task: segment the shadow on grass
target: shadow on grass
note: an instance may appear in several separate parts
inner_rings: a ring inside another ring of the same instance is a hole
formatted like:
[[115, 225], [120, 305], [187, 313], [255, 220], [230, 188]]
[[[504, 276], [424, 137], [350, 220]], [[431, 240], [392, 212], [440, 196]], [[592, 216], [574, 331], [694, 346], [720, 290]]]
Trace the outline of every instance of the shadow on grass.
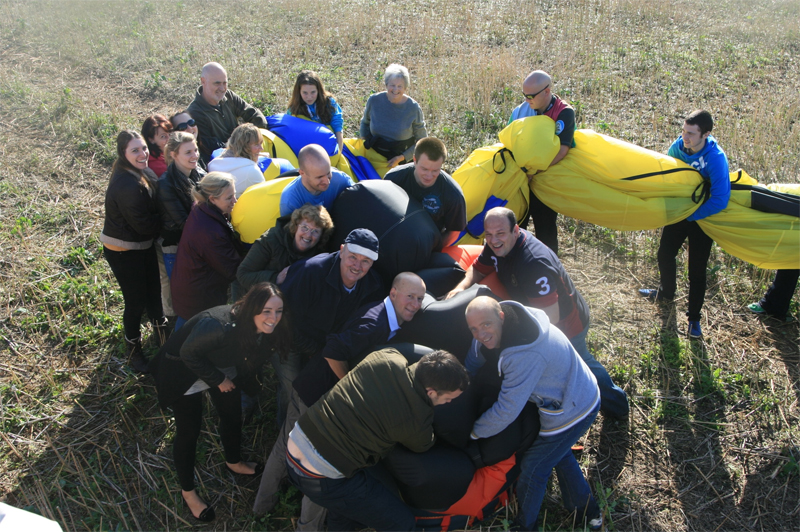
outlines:
[[[172, 442], [174, 423], [170, 412], [162, 412], [157, 405], [155, 388], [149, 376], [137, 376], [128, 369], [118, 351], [112, 348], [71, 371], [82, 372], [85, 388], [70, 401], [73, 406], [54, 416], [39, 434], [21, 429], [2, 434], [9, 451], [23, 470], [17, 487], [6, 496], [10, 504], [32, 510], [61, 523], [64, 530], [92, 530], [107, 529], [146, 530], [187, 529], [196, 526], [190, 512], [184, 507], [172, 459]], [[203, 429], [197, 448], [196, 479], [199, 494], [216, 507], [217, 519], [207, 529], [289, 529], [292, 523], [283, 526], [256, 521], [250, 511], [259, 479], [240, 480], [227, 470], [217, 430], [218, 418], [210, 401], [205, 399]], [[262, 390], [260, 410], [244, 429], [242, 445], [244, 458], [263, 461], [275, 436], [273, 390]]]

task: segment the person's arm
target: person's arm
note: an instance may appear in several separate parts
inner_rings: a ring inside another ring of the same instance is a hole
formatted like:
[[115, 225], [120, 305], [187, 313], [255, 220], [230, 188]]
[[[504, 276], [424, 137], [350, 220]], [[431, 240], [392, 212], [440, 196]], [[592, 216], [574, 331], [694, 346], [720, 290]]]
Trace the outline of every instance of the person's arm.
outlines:
[[241, 263], [242, 259], [235, 247], [232, 239], [237, 237], [231, 234], [223, 234], [219, 231], [206, 236], [210, 237], [204, 243], [202, 250], [195, 250], [200, 252], [202, 257], [209, 266], [230, 282], [235, 281], [238, 268]]
[[[221, 389], [225, 380], [232, 385], [231, 381], [208, 359], [208, 353], [222, 346], [225, 341], [224, 326], [215, 319], [210, 318], [199, 320], [181, 346], [179, 356], [186, 366], [198, 377], [211, 387], [219, 386], [221, 391], [229, 391]], [[224, 388], [229, 388], [226, 383]]]
[[574, 141], [575, 123], [576, 125], [574, 109], [566, 108], [559, 113], [557, 123], [557, 128], [560, 127], [561, 131], [557, 133], [561, 145], [558, 152], [549, 166], [553, 166], [559, 162], [567, 155]]
[[343, 148], [343, 135], [342, 131], [337, 131], [339, 132], [335, 132], [336, 140], [337, 138], [338, 151], [341, 155]]
[[477, 340], [473, 340], [465, 360], [464, 364], [470, 377], [474, 377], [479, 369], [486, 363], [485, 359], [480, 351], [480, 344]]
[[530, 282], [524, 286], [524, 292], [530, 306], [544, 311], [553, 325], [557, 324], [560, 320], [560, 309], [558, 300], [557, 281], [552, 273], [542, 267], [534, 269], [531, 273], [531, 277]]
[[268, 124], [265, 117], [261, 111], [244, 100], [232, 91], [228, 90], [228, 96], [231, 100], [234, 107], [236, 116], [244, 122], [250, 123], [262, 129], [268, 129]]
[[566, 145], [561, 145], [559, 150], [552, 162], [551, 162], [549, 166], [552, 166], [556, 164], [562, 160], [567, 154], [570, 148], [570, 146]]
[[697, 221], [717, 213], [726, 208], [730, 199], [731, 189], [729, 167], [727, 159], [724, 153], [720, 149], [715, 153], [711, 154], [707, 160], [705, 169], [710, 181], [710, 194], [708, 200], [704, 203], [687, 218], [688, 221]]
[[272, 239], [269, 235], [271, 231], [280, 230], [274, 227], [256, 240], [239, 266], [237, 273], [237, 279], [245, 292], [252, 285], [262, 282], [271, 282], [276, 283], [278, 278], [279, 272], [276, 270], [268, 269], [271, 259], [273, 258]]
[[405, 151], [403, 155], [406, 161], [411, 162], [413, 158], [416, 142], [428, 136], [423, 114], [421, 109], [417, 103], [416, 105], [416, 115], [412, 124], [412, 134], [414, 138], [414, 144]]
[[165, 180], [160, 183], [160, 188], [157, 199], [158, 207], [162, 223], [162, 236], [169, 232], [177, 238], [184, 226], [189, 214], [183, 203], [178, 197], [179, 192], [176, 187], [167, 185]]
[[142, 235], [153, 235], [159, 232], [161, 225], [161, 218], [155, 205], [144, 186], [139, 183], [138, 178], [132, 175], [126, 175], [122, 186], [115, 191], [114, 198], [119, 208], [119, 212], [129, 226]]
[[445, 231], [442, 235], [442, 247], [448, 247], [454, 244], [458, 237], [461, 231]]
[[359, 134], [361, 138], [365, 140], [365, 146], [370, 145], [373, 137], [370, 127], [371, 121], [371, 117], [372, 95], [367, 101], [362, 118], [360, 124], [360, 129]]
[[341, 380], [345, 376], [349, 370], [349, 366], [347, 362], [343, 361], [336, 360], [328, 358], [325, 358], [334, 374]]
[[[503, 358], [502, 367], [503, 379], [501, 389], [497, 400], [490, 409], [483, 413], [474, 424], [471, 435], [471, 439], [487, 438], [499, 433], [517, 418], [529, 399], [541, 375], [535, 361], [527, 360], [529, 356], [517, 356]], [[537, 356], [534, 352], [530, 356]]]
[[453, 289], [448, 293], [445, 299], [450, 299], [458, 293], [481, 281], [486, 275], [476, 270], [474, 266], [470, 266], [466, 272], [464, 279]]
[[336, 137], [338, 148], [338, 153], [342, 154], [343, 142], [343, 114], [341, 108], [334, 98], [330, 97], [331, 117], [331, 121], [329, 125]]
[[404, 434], [400, 437], [398, 442], [404, 446], [409, 450], [413, 452], [420, 453], [424, 452], [430, 449], [435, 442], [435, 437], [432, 424], [428, 424], [428, 426], [417, 430], [412, 430], [404, 429]]

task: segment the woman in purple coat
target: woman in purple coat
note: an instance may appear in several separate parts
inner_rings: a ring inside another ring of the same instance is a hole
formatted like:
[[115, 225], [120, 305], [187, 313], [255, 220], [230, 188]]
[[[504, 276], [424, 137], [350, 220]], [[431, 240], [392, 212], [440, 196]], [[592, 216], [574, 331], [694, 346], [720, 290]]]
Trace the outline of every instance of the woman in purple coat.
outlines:
[[193, 193], [196, 202], [185, 224], [178, 248], [171, 284], [173, 307], [178, 317], [176, 329], [197, 313], [212, 307], [226, 304], [229, 284], [235, 280], [237, 270], [244, 254], [244, 249], [230, 222], [230, 215], [236, 202], [234, 180], [230, 174], [219, 172], [211, 172], [199, 181]]

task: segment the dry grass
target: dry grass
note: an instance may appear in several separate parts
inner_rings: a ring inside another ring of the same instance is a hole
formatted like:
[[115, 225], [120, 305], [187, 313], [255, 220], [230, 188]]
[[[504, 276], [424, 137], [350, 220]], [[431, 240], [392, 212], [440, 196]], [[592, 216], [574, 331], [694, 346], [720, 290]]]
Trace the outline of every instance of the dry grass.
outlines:
[[[302, 68], [316, 68], [345, 111], [345, 135], [355, 135], [366, 96], [381, 89], [381, 72], [388, 62], [402, 62], [412, 70], [411, 95], [421, 103], [431, 132], [447, 142], [454, 168], [473, 148], [493, 142], [519, 98], [521, 78], [534, 66], [553, 73], [557, 92], [575, 103], [580, 124], [663, 152], [678, 133], [682, 115], [696, 107], [710, 108], [719, 122], [715, 134], [732, 162], [763, 181], [797, 182], [800, 177], [800, 64], [800, 4], [792, 0], [753, 3], [742, 0], [658, 3], [651, 0], [590, 0], [518, 2], [393, 1], [219, 2], [0, 2], [0, 224], [1, 327], [0, 332], [0, 495], [10, 503], [31, 508], [73, 529], [188, 529], [171, 463], [172, 421], [157, 408], [151, 383], [129, 373], [121, 359], [121, 298], [96, 241], [102, 222], [102, 201], [113, 151], [110, 142], [121, 127], [138, 127], [146, 114], [179, 110], [190, 102], [201, 64], [216, 59], [228, 68], [232, 88], [270, 113], [284, 110], [295, 74]], [[800, 385], [797, 325], [784, 325], [750, 316], [744, 306], [762, 294], [772, 276], [716, 251], [709, 265], [709, 288], [704, 315], [705, 343], [685, 341], [684, 298], [661, 308], [636, 299], [635, 288], [656, 282], [657, 232], [619, 233], [564, 219], [561, 231], [564, 263], [592, 308], [594, 326], [589, 336], [594, 352], [631, 396], [630, 424], [599, 423], [587, 434], [582, 460], [616, 530], [793, 530], [800, 521], [798, 428]], [[248, 515], [255, 484], [240, 485], [225, 470], [218, 438], [205, 436], [198, 454], [198, 480], [218, 507], [217, 529], [291, 529], [299, 500], [290, 494], [270, 519], [257, 520]], [[274, 438], [272, 389], [262, 395], [262, 411], [245, 434], [246, 453], [264, 458]], [[548, 529], [569, 529], [572, 522], [553, 499], [546, 503]], [[502, 515], [481, 528], [503, 529]], [[205, 431], [215, 433], [212, 415]]]

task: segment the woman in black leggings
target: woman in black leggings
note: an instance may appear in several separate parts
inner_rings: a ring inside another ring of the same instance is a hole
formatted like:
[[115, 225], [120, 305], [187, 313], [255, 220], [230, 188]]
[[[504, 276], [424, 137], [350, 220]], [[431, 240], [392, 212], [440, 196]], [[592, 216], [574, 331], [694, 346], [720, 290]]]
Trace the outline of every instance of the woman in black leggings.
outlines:
[[258, 476], [263, 470], [263, 464], [242, 461], [240, 452], [241, 434], [241, 392], [256, 395], [260, 386], [257, 377], [260, 366], [268, 360], [275, 351], [284, 352], [288, 338], [286, 322], [281, 320], [283, 313], [283, 295], [273, 283], [260, 283], [253, 286], [243, 298], [233, 305], [218, 306], [201, 312], [193, 317], [180, 329], [172, 334], [149, 366], [155, 377], [160, 407], [171, 407], [174, 413], [176, 430], [173, 446], [175, 465], [182, 489], [182, 495], [194, 518], [207, 523], [215, 518], [214, 509], [202, 500], [194, 489], [194, 470], [196, 446], [202, 424], [202, 391], [207, 390], [220, 418], [219, 431], [225, 453], [226, 465], [232, 472], [247, 476]]
[[140, 322], [145, 309], [162, 345], [167, 328], [161, 301], [161, 288], [154, 239], [158, 237], [161, 221], [156, 205], [157, 178], [147, 166], [149, 154], [145, 139], [137, 132], [125, 129], [117, 136], [117, 157], [105, 196], [105, 220], [100, 239], [104, 247], [104, 254], [120, 286], [124, 301], [123, 323], [130, 365], [138, 372], [146, 371], [146, 362], [143, 356], [140, 332]]

